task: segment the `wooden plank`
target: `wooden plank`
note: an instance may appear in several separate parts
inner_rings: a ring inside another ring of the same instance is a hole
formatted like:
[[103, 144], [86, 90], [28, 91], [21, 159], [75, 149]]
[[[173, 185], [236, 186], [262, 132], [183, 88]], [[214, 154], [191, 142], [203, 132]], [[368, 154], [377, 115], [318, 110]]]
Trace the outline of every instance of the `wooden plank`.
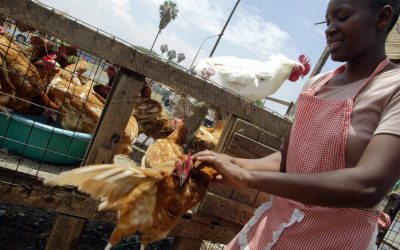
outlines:
[[222, 110], [281, 135], [286, 135], [290, 126], [290, 122], [269, 112], [234, 94], [226, 91], [197, 77], [193, 76], [171, 64], [168, 64], [147, 54], [143, 53], [136, 49], [131, 45], [123, 43], [117, 40], [103, 34], [91, 27], [85, 26], [75, 21], [64, 17], [58, 13], [50, 10], [29, 0], [0, 0], [0, 13], [60, 39], [76, 46], [90, 53], [104, 58], [114, 63], [148, 77], [156, 81], [163, 83], [179, 92], [187, 94], [212, 106], [220, 108]]
[[202, 240], [186, 238], [182, 237], [175, 237], [170, 248], [172, 250], [186, 250], [191, 249], [196, 250], [200, 249], [203, 241]]
[[[273, 153], [277, 151], [256, 141], [255, 141], [237, 133], [234, 133], [232, 140], [226, 152], [227, 154], [243, 158], [261, 158]], [[240, 189], [234, 189], [234, 190], [230, 198], [233, 200], [252, 206], [255, 202], [259, 191], [253, 189], [245, 188]]]
[[263, 192], [260, 191], [258, 194], [256, 199], [253, 205], [253, 207], [257, 208], [262, 204], [270, 200], [271, 196], [270, 194]]
[[221, 196], [229, 198], [232, 194], [234, 190], [234, 188], [225, 185], [219, 184], [211, 183], [208, 190], [209, 192], [220, 195]]
[[279, 150], [283, 141], [283, 138], [280, 138], [265, 132], [262, 132], [257, 140], [260, 143], [276, 150]]
[[217, 225], [229, 228], [230, 229], [237, 233], [242, 229], [242, 225], [229, 221], [213, 215], [211, 215], [205, 212], [199, 211], [197, 212], [191, 216], [191, 220], [198, 223], [202, 223], [208, 225]]
[[81, 231], [83, 231], [87, 220], [81, 218], [62, 215], [59, 215], [57, 218], [53, 227], [51, 235], [47, 242], [45, 249], [48, 250], [55, 250], [53, 249], [61, 250], [65, 250], [78, 249], [80, 236], [81, 236]]
[[264, 157], [276, 152], [277, 150], [274, 149], [264, 145], [256, 141], [237, 133], [234, 133], [232, 140], [229, 146], [226, 151], [227, 154], [238, 157], [243, 158], [254, 158], [252, 159], [260, 158]]
[[[235, 132], [250, 138], [250, 139], [257, 140], [260, 136], [260, 135], [264, 130], [261, 129], [255, 125], [247, 122], [239, 118], [235, 124], [235, 127], [233, 128], [233, 132]], [[232, 134], [231, 137], [233, 134], [232, 132]]]
[[82, 218], [93, 219], [115, 224], [116, 220], [116, 215], [113, 211], [101, 212], [96, 211], [100, 202], [84, 195], [76, 192], [72, 189], [68, 189], [63, 187], [53, 187], [43, 186], [41, 182], [33, 176], [27, 174], [19, 173], [6, 169], [0, 168], [0, 201], [9, 203], [13, 203], [55, 211], [59, 213]]
[[214, 151], [220, 153], [224, 153], [226, 149], [226, 148], [229, 144], [231, 138], [231, 134], [234, 132], [234, 128], [236, 123], [238, 119], [236, 116], [230, 114], [226, 122], [224, 127], [217, 145]]
[[[279, 149], [282, 140], [247, 122], [232, 116], [228, 120], [227, 124], [224, 129], [221, 139], [217, 148], [217, 152], [222, 152], [233, 156], [247, 158], [257, 158], [266, 156], [277, 151], [254, 140], [261, 138], [264, 143], [269, 143], [266, 145], [271, 145]], [[218, 184], [210, 184], [209, 191], [211, 192], [227, 198], [231, 198], [249, 205], [253, 204], [257, 195], [257, 191], [253, 190], [235, 190], [231, 187]], [[255, 139], [253, 140], [246, 138], [247, 135], [248, 136]]]
[[217, 243], [225, 244], [229, 243], [231, 239], [238, 233], [229, 228], [211, 224], [207, 225], [200, 223], [196, 223], [188, 219], [182, 218], [174, 229], [170, 233], [171, 235], [176, 236], [188, 238], [201, 240], [205, 240]]
[[259, 191], [254, 189], [246, 188], [242, 188], [240, 189], [234, 189], [234, 190], [230, 198], [235, 201], [237, 201], [247, 205], [252, 206], [254, 203], [257, 197]]
[[[116, 222], [116, 214], [112, 211], [98, 212], [97, 207], [100, 202], [96, 200], [66, 188], [58, 187], [54, 188], [42, 185], [41, 181], [30, 175], [21, 173], [17, 173], [11, 170], [0, 168], [0, 202], [20, 204], [22, 205], [50, 210], [70, 216], [88, 219], [93, 219], [115, 224]], [[191, 221], [189, 213], [179, 220], [178, 225], [169, 233], [172, 235], [195, 239], [201, 239], [224, 244], [229, 242], [238, 232], [224, 226], [210, 224], [208, 225]], [[8, 182], [3, 180], [13, 180], [13, 183]]]
[[260, 143], [270, 147], [277, 150], [279, 149], [282, 143], [282, 138], [284, 138], [280, 135], [274, 135], [269, 132], [271, 131], [267, 131], [253, 124], [247, 122], [243, 120], [240, 119], [236, 122], [234, 130], [237, 133], [250, 138], [251, 139], [258, 141]]
[[94, 138], [89, 148], [85, 162], [85, 165], [93, 164], [106, 163], [111, 163], [114, 155], [113, 149], [115, 141], [114, 138], [121, 138], [127, 125], [133, 110], [133, 104], [140, 96], [140, 90], [143, 89], [145, 77], [134, 72], [125, 69], [121, 69], [118, 74], [112, 90], [103, 111], [99, 124], [96, 129]]
[[242, 203], [231, 200], [227, 198], [222, 197], [209, 193], [208, 192], [200, 206], [199, 211], [203, 211], [215, 216], [220, 217], [226, 220], [234, 222], [238, 224], [243, 225], [253, 216], [254, 208], [246, 205]]

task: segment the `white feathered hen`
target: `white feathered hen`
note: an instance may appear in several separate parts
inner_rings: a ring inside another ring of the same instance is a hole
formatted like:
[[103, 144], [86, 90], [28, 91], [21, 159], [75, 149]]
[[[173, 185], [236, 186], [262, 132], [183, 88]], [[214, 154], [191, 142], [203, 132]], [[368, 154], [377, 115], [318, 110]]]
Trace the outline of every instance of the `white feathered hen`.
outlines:
[[293, 82], [297, 81], [301, 77], [307, 75], [311, 67], [309, 60], [306, 56], [300, 54], [299, 62], [289, 59], [282, 55], [271, 56], [267, 62], [261, 62], [256, 60], [236, 58], [231, 56], [227, 57], [222, 57], [208, 58], [201, 61], [195, 68], [197, 74], [235, 92], [253, 101], [260, 100], [276, 92], [280, 87], [284, 81], [289, 80]]

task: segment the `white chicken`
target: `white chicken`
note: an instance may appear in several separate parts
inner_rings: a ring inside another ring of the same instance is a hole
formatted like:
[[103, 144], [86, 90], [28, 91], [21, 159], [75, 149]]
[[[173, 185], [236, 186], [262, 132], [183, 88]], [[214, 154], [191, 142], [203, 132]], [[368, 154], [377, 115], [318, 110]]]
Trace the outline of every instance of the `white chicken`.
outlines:
[[275, 93], [278, 90], [285, 80], [289, 80], [293, 82], [297, 81], [301, 77], [307, 75], [311, 67], [309, 60], [306, 56], [300, 54], [299, 62], [289, 59], [282, 55], [271, 56], [267, 62], [261, 62], [256, 60], [236, 58], [231, 56], [210, 58], [205, 59], [199, 62], [195, 69], [197, 74], [253, 101], [260, 100]]

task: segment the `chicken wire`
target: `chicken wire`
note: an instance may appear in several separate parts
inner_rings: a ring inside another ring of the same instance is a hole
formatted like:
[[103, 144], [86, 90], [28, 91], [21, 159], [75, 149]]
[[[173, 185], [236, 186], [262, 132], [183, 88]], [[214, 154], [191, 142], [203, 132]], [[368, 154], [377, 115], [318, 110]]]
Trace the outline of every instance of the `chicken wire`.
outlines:
[[[2, 110], [1, 115], [4, 121], [0, 131], [0, 147], [5, 154], [31, 154], [36, 162], [42, 163], [49, 157], [57, 158], [57, 162], [73, 162], [76, 166], [82, 161], [86, 150], [85, 146], [89, 145], [91, 138], [99, 119], [87, 119], [90, 109], [101, 110], [96, 112], [97, 118], [99, 118], [107, 96], [102, 99], [98, 96], [105, 92], [109, 92], [115, 77], [107, 77], [106, 69], [115, 67], [103, 59], [93, 56], [58, 39], [28, 27], [9, 18], [1, 18], [6, 32], [2, 37], [0, 44], [2, 49], [1, 60], [1, 81], [0, 98], [6, 102], [0, 103]], [[15, 122], [25, 123], [24, 129], [25, 137], [10, 136], [15, 128], [11, 128], [11, 124], [15, 125]], [[57, 62], [54, 67], [46, 68], [47, 59]], [[57, 140], [59, 133], [63, 134], [66, 130], [67, 136], [61, 142]], [[57, 104], [57, 110], [46, 102], [47, 97], [52, 103]], [[97, 96], [96, 102], [92, 102], [92, 94]], [[82, 149], [74, 149], [75, 145], [80, 145]], [[58, 71], [58, 77], [50, 77]], [[56, 84], [56, 79], [64, 79]], [[50, 57], [56, 54], [56, 58]]]
[[384, 229], [380, 228], [378, 236], [377, 243], [380, 247], [377, 249], [389, 250], [396, 249], [400, 249], [400, 214], [398, 213], [400, 208], [400, 195], [398, 194], [398, 190], [396, 190], [388, 196], [382, 203], [382, 207], [384, 207], [383, 211], [389, 215], [392, 221], [391, 225], [388, 229]]

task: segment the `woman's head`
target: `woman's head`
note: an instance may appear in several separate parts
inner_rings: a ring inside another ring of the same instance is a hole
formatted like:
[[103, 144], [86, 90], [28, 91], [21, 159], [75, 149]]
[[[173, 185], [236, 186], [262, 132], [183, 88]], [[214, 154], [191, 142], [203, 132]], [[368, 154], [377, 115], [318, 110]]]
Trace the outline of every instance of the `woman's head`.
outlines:
[[330, 0], [328, 6], [326, 14], [327, 27], [326, 32], [327, 43], [330, 49], [332, 59], [336, 61], [350, 61], [360, 57], [382, 56], [377, 53], [384, 53], [384, 47], [386, 38], [389, 31], [395, 24], [397, 20], [399, 12], [399, 0]]

